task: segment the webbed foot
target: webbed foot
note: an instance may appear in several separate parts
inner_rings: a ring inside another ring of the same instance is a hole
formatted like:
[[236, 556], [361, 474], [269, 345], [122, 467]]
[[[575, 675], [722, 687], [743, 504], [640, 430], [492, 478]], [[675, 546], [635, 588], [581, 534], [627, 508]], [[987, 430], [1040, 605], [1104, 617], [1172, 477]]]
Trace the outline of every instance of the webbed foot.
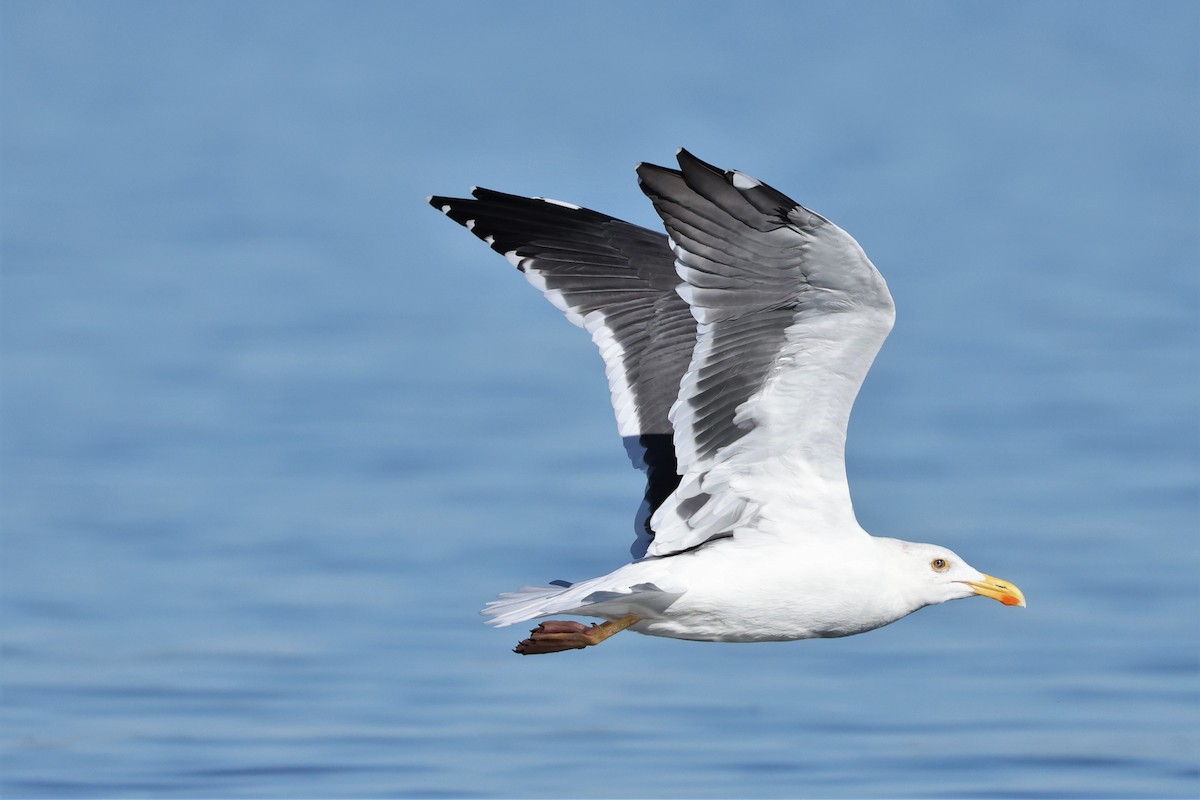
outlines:
[[618, 620], [590, 625], [568, 620], [550, 620], [542, 623], [530, 632], [529, 638], [523, 640], [514, 648], [514, 652], [522, 655], [543, 654], [583, 648], [596, 645], [636, 623], [641, 618], [631, 614]]

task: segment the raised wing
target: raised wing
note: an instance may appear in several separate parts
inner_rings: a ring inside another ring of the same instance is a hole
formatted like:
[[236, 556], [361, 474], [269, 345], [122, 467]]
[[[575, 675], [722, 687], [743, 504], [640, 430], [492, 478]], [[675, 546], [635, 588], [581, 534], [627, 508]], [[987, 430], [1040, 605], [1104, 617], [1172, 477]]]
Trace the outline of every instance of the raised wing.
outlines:
[[638, 168], [641, 185], [665, 223], [683, 283], [677, 288], [698, 323], [696, 347], [670, 415], [681, 483], [651, 518], [654, 537], [648, 555], [669, 555], [712, 539], [757, 530], [769, 535], [814, 532], [854, 519], [844, 468], [845, 436], [852, 404], [872, 362], [894, 321], [894, 307], [885, 282], [855, 240], [834, 224], [755, 179], [738, 172], [720, 170], [680, 150], [680, 171], [644, 164]]
[[650, 515], [678, 484], [669, 413], [690, 360], [695, 342], [696, 321], [675, 288], [679, 281], [666, 235], [561, 201], [522, 197], [475, 187], [470, 198], [430, 197], [430, 204], [464, 226], [515, 265], [573, 323], [588, 330], [605, 363], [618, 428], [633, 464], [647, 473], [647, 492], [635, 526], [638, 536], [633, 548], [634, 556], [642, 556], [651, 537], [647, 523]]

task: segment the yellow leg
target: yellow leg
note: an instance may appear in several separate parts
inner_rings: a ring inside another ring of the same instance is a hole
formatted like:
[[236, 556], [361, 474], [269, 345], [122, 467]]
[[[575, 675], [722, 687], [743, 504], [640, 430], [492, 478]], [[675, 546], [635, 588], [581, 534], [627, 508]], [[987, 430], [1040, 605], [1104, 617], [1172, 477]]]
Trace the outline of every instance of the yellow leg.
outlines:
[[632, 613], [617, 620], [589, 626], [578, 622], [562, 620], [552, 620], [542, 623], [530, 632], [530, 637], [522, 641], [514, 648], [514, 652], [525, 655], [550, 653], [583, 648], [596, 645], [638, 622], [640, 618]]

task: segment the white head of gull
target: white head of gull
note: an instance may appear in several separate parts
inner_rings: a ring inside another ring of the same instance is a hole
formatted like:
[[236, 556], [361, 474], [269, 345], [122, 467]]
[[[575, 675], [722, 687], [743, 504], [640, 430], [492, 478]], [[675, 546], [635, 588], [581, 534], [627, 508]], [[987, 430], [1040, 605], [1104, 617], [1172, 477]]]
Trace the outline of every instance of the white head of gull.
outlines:
[[648, 475], [631, 562], [600, 578], [523, 588], [488, 603], [483, 612], [497, 626], [558, 614], [600, 618], [601, 625], [559, 619], [543, 622], [514, 651], [527, 655], [593, 646], [622, 630], [692, 640], [746, 642], [847, 636], [879, 628], [926, 606], [977, 595], [1024, 607], [1024, 595], [1011, 583], [983, 574], [946, 547], [871, 536], [859, 526], [852, 507], [844, 463], [846, 431], [855, 397], [894, 320], [894, 305], [885, 281], [855, 240], [836, 225], [745, 173], [720, 170], [680, 149], [677, 170], [647, 164], [638, 166], [640, 185], [662, 219], [666, 235], [561, 201], [513, 196], [476, 187], [468, 199], [430, 197], [429, 202], [502, 254], [572, 322], [588, 331], [604, 359], [618, 428], [633, 462]]

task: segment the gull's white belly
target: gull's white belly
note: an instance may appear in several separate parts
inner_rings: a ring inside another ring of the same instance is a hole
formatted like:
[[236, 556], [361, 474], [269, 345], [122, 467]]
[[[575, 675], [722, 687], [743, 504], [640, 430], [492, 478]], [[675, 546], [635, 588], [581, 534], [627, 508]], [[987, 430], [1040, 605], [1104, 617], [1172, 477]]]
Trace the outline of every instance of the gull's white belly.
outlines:
[[631, 629], [650, 635], [695, 640], [737, 642], [773, 641], [848, 636], [886, 625], [916, 610], [908, 601], [889, 593], [867, 537], [863, 547], [847, 553], [844, 541], [832, 561], [825, 561], [821, 552], [779, 545], [745, 547], [733, 539], [713, 543], [696, 551], [633, 565], [623, 569], [644, 566], [661, 576], [654, 582], [674, 587], [680, 594], [668, 604], [656, 603], [640, 607], [634, 598], [609, 609], [609, 602], [596, 607], [596, 614], [614, 619], [632, 612], [643, 618]]

